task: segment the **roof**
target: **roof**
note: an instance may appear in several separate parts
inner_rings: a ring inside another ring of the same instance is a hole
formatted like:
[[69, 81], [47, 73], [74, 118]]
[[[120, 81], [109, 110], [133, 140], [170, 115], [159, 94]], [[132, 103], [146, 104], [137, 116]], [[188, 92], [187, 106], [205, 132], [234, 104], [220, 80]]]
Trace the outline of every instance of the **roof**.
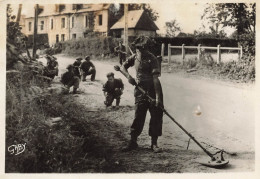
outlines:
[[[60, 12], [56, 12], [56, 5], [59, 5], [57, 4], [43, 4], [45, 5], [40, 5], [44, 10], [38, 16], [38, 17], [42, 17], [51, 16], [67, 14], [72, 13], [76, 13], [91, 12], [96, 11], [105, 10], [109, 9], [110, 5], [111, 4], [83, 4], [83, 8], [79, 10], [72, 10], [72, 4], [65, 4], [66, 6], [65, 10]], [[29, 12], [26, 16], [26, 18], [30, 18], [34, 17], [34, 8], [33, 10]]]
[[[159, 30], [159, 29], [156, 25], [146, 13], [144, 13], [144, 10], [133, 10], [128, 12], [128, 28], [132, 28], [146, 30]], [[123, 29], [125, 25], [125, 24], [124, 20], [125, 16], [122, 16], [111, 28], [112, 30], [119, 29]]]

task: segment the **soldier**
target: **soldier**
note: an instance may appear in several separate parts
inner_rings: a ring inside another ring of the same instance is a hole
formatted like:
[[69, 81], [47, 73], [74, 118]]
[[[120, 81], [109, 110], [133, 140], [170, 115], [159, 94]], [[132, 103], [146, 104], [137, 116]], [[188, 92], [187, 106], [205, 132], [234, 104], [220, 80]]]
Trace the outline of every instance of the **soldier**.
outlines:
[[122, 63], [125, 62], [126, 58], [126, 48], [122, 43], [122, 41], [119, 41], [119, 46], [115, 47], [114, 51], [116, 51], [117, 52], [119, 57], [119, 61], [120, 65], [124, 64]]
[[114, 77], [114, 73], [111, 72], [107, 74], [108, 81], [104, 84], [103, 89], [104, 94], [106, 98], [106, 101], [105, 99], [104, 103], [107, 107], [112, 105], [112, 104], [115, 98], [116, 100], [116, 106], [119, 106], [120, 102], [120, 98], [123, 93], [124, 87], [124, 85], [121, 79], [115, 79]]
[[55, 76], [58, 76], [58, 71], [59, 73], [58, 66], [57, 58], [53, 56], [48, 55], [45, 57], [47, 60], [47, 65], [44, 70], [44, 75], [53, 79], [54, 79]]
[[68, 65], [67, 69], [68, 71], [63, 74], [62, 73], [61, 79], [61, 83], [65, 85], [64, 86], [68, 89], [68, 92], [73, 85], [73, 93], [76, 94], [79, 87], [80, 80], [79, 77], [74, 74], [74, 66], [72, 65]]
[[96, 70], [94, 65], [90, 60], [90, 56], [87, 56], [86, 55], [85, 60], [80, 66], [82, 77], [82, 81], [86, 81], [86, 76], [91, 75], [91, 81], [94, 81], [95, 80]]
[[[163, 111], [159, 106], [161, 105], [163, 108], [163, 97], [162, 88], [158, 77], [160, 76], [160, 69], [159, 64], [156, 58], [153, 54], [148, 51], [148, 45], [152, 43], [151, 38], [144, 36], [137, 38], [134, 42], [136, 49], [136, 53], [130, 57], [123, 63], [122, 67], [122, 71], [128, 78], [129, 83], [135, 85], [136, 83], [147, 92], [147, 94], [156, 100], [152, 102], [148, 101], [147, 97], [143, 94], [136, 88], [134, 92], [135, 100], [135, 115], [133, 123], [132, 123], [130, 135], [131, 135], [131, 139], [127, 147], [122, 150], [127, 151], [135, 149], [138, 147], [137, 140], [143, 129], [144, 124], [147, 111], [148, 109], [151, 116], [149, 128], [149, 136], [151, 136], [151, 149], [155, 152], [160, 152], [161, 148], [158, 147], [157, 143], [158, 137], [162, 135], [162, 125]], [[137, 81], [129, 75], [127, 69], [135, 65], [136, 71], [136, 77]]]
[[74, 74], [80, 78], [81, 78], [80, 71], [80, 67], [82, 59], [83, 58], [79, 57], [75, 59], [77, 60], [73, 63], [74, 69]]

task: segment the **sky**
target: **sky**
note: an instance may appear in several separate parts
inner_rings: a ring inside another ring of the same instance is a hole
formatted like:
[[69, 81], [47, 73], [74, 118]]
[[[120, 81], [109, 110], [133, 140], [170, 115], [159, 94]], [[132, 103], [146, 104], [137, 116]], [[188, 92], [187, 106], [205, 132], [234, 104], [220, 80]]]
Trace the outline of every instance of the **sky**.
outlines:
[[[177, 3], [171, 2], [170, 4], [168, 0], [168, 3], [162, 3], [150, 4], [152, 8], [153, 9], [157, 12], [159, 13], [159, 17], [157, 21], [155, 22], [159, 29], [161, 29], [156, 32], [160, 34], [165, 34], [165, 22], [170, 21], [176, 19], [176, 20], [184, 33], [193, 33], [195, 29], [196, 30], [199, 30], [202, 26], [201, 16], [202, 16], [204, 9], [206, 4], [200, 3], [187, 2], [181, 3]], [[29, 4], [24, 4], [22, 10], [22, 14], [26, 15], [29, 11], [33, 10], [33, 5]], [[234, 29], [228, 28], [224, 28], [225, 32], [229, 35], [234, 31]], [[14, 14], [17, 14], [18, 9], [18, 5], [12, 5], [12, 6]], [[208, 24], [205, 21], [204, 24]], [[205, 30], [208, 31], [207, 27]]]

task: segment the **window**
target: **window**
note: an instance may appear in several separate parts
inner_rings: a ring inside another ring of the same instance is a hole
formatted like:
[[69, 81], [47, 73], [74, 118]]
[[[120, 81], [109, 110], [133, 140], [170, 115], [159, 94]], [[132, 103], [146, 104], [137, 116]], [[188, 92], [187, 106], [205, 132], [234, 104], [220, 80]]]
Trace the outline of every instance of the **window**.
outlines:
[[102, 15], [97, 16], [99, 17], [99, 24], [101, 27], [102, 23]]
[[59, 35], [57, 33], [56, 38], [56, 43], [60, 42], [59, 41]]
[[40, 30], [44, 30], [44, 21], [40, 21]]
[[73, 4], [72, 10], [79, 10], [83, 8], [83, 4]]
[[76, 39], [76, 34], [72, 34], [72, 38], [75, 39]]
[[74, 15], [71, 20], [71, 26], [73, 29], [74, 25]]
[[51, 29], [53, 29], [53, 19], [51, 19]]
[[65, 28], [65, 18], [62, 18], [61, 21], [61, 28]]
[[85, 27], [88, 27], [89, 25], [89, 20], [87, 14], [85, 17]]
[[65, 41], [65, 34], [61, 34], [61, 41]]
[[29, 31], [33, 30], [31, 29], [32, 27], [32, 22], [29, 22], [28, 27], [29, 25]]
[[63, 12], [61, 11], [65, 10], [65, 4], [61, 4], [60, 6], [59, 4], [59, 12]]

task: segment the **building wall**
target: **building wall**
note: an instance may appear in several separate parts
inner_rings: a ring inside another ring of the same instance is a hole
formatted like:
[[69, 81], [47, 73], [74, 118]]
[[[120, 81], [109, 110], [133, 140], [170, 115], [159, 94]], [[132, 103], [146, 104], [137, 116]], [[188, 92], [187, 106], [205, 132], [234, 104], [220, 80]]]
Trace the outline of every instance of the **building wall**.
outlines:
[[[56, 43], [56, 37], [58, 34], [59, 41], [62, 41], [62, 36], [64, 33], [64, 41], [69, 40], [69, 24], [70, 26], [69, 16], [67, 15], [61, 15], [59, 16], [50, 16], [48, 17], [49, 27], [48, 31], [49, 39], [49, 44], [52, 45]], [[62, 24], [62, 18], [65, 18], [65, 26], [63, 29]], [[53, 29], [51, 29], [51, 22], [53, 18]]]
[[[141, 30], [137, 29], [129, 29], [128, 32], [128, 36], [136, 36], [143, 35], [153, 37], [156, 35], [156, 31]], [[124, 29], [122, 29], [121, 32], [121, 38], [124, 38]]]
[[[107, 34], [108, 28], [108, 10], [102, 10], [104, 11], [99, 11], [95, 12], [95, 22], [94, 31], [97, 32], [106, 32]], [[102, 15], [102, 25], [99, 25], [99, 15]]]
[[[89, 15], [88, 11], [83, 13], [78, 14], [62, 15], [50, 16], [42, 17], [38, 17], [38, 34], [48, 34], [49, 41], [49, 45], [52, 45], [56, 43], [56, 36], [58, 35], [60, 42], [62, 38], [63, 33], [65, 38], [64, 40], [69, 40], [76, 36], [76, 38], [80, 38], [84, 37], [84, 32], [88, 30], [90, 30], [90, 25], [86, 26], [86, 15]], [[92, 29], [96, 32], [101, 32], [107, 34], [108, 30], [108, 10], [103, 10], [99, 11], [94, 12], [95, 19], [94, 17], [94, 29]], [[34, 18], [26, 18], [25, 21], [25, 25], [23, 30], [26, 35], [29, 36], [29, 35], [33, 35], [34, 27]], [[63, 28], [61, 27], [62, 19], [63, 18], [65, 18], [65, 27]], [[102, 25], [99, 25], [99, 15], [102, 15]], [[41, 21], [44, 21], [44, 26], [43, 30], [40, 29]], [[74, 17], [74, 25], [72, 28], [72, 17]], [[51, 28], [51, 21], [53, 18], [53, 28]], [[31, 22], [31, 29], [29, 32], [29, 22]]]

